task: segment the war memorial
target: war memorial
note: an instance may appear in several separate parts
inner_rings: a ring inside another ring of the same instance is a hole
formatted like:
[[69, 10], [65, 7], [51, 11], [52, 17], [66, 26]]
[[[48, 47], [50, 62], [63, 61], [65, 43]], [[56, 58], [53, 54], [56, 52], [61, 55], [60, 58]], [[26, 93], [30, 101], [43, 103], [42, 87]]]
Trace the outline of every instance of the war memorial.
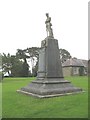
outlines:
[[38, 67], [37, 76], [36, 80], [33, 81], [25, 87], [23, 87], [19, 90], [16, 91], [22, 93], [32, 96], [34, 96], [39, 98], [43, 98], [52, 97], [65, 95], [74, 94], [81, 92], [82, 92], [82, 89], [80, 88], [78, 88], [72, 85], [70, 81], [64, 79], [63, 75], [61, 62], [59, 57], [60, 55], [59, 51], [58, 40], [54, 38], [52, 26], [51, 22], [51, 18], [48, 13], [46, 13], [46, 17], [47, 17], [45, 22], [46, 26], [47, 37], [42, 41], [41, 42], [41, 47], [39, 53], [39, 62]]

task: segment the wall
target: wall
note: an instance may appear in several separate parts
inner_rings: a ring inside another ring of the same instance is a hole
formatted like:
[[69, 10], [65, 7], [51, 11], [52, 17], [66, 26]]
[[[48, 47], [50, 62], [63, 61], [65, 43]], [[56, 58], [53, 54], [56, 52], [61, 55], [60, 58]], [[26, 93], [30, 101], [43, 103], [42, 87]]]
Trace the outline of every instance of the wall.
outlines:
[[[84, 67], [79, 67], [73, 66], [75, 67], [63, 67], [63, 76], [74, 76], [85, 75], [85, 72]], [[80, 68], [84, 68], [83, 69], [82, 73], [80, 73]]]
[[63, 69], [63, 76], [71, 76], [72, 74], [72, 67], [65, 67], [61, 68]]
[[81, 67], [72, 67], [72, 76], [80, 75], [79, 74], [79, 68]]

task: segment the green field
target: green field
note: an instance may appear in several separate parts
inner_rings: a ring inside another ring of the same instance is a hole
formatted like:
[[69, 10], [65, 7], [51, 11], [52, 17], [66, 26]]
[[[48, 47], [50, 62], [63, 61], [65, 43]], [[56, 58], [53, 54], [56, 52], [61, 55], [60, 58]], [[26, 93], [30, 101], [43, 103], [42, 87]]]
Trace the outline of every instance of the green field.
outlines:
[[59, 97], [47, 98], [41, 99], [32, 97], [27, 95], [21, 94], [16, 92], [16, 90], [20, 89], [20, 88], [25, 86], [33, 80], [36, 78], [4, 78], [2, 85], [3, 90], [2, 95], [2, 110], [3, 110], [2, 114], [3, 118], [87, 118], [88, 116], [88, 80], [87, 76], [83, 76], [79, 77], [70, 77], [64, 78], [73, 82], [71, 83], [75, 85], [73, 86], [81, 87], [86, 92], [72, 95]]
[[2, 118], [2, 83], [0, 81], [0, 118]]

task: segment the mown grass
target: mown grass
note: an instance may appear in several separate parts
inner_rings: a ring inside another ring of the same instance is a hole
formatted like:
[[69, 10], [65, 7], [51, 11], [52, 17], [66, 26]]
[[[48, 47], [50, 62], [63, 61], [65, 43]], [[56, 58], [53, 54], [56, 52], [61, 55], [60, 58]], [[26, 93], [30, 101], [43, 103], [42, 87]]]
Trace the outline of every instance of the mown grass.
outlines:
[[0, 118], [2, 118], [2, 83], [0, 81]]
[[36, 78], [5, 78], [3, 81], [3, 91], [2, 100], [3, 98], [2, 107], [3, 111], [2, 114], [3, 118], [87, 118], [88, 116], [88, 79], [85, 75], [84, 77], [70, 77], [64, 78], [71, 81], [75, 86], [83, 88], [84, 91], [85, 89], [85, 92], [83, 93], [73, 95], [58, 97], [48, 98], [40, 99], [29, 96], [22, 94], [16, 92], [16, 90], [20, 89], [20, 88], [25, 86], [31, 82], [31, 81], [35, 79]]

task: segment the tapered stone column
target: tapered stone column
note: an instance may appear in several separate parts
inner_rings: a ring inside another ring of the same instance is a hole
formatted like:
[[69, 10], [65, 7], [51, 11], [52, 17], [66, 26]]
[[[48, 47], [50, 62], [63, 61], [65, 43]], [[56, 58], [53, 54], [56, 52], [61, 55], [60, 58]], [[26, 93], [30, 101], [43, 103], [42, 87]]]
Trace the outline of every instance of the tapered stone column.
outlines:
[[37, 74], [38, 79], [41, 78], [63, 78], [63, 76], [61, 64], [59, 56], [59, 55], [58, 41], [57, 40], [53, 38], [47, 37], [46, 39], [41, 42], [41, 48], [39, 54], [39, 61], [38, 72], [38, 76]]

